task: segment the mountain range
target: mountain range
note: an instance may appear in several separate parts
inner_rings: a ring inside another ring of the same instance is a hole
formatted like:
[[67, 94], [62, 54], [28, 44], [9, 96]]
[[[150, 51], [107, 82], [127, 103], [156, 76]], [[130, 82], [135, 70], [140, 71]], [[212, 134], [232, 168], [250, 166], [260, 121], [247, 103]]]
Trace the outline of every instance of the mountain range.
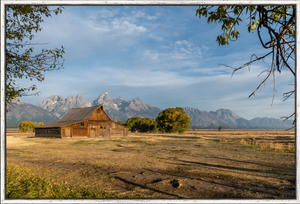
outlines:
[[15, 103], [14, 108], [11, 108], [9, 112], [6, 113], [6, 127], [18, 127], [19, 123], [25, 121], [42, 122], [46, 124], [58, 121], [60, 119], [54, 115], [46, 110], [42, 108], [32, 104], [27, 103], [23, 101], [20, 101]]
[[[17, 126], [21, 121], [28, 120], [38, 122], [44, 122], [45, 124], [57, 121], [67, 113], [71, 108], [77, 108], [88, 107], [103, 104], [104, 110], [113, 121], [121, 120], [124, 123], [129, 117], [145, 117], [156, 118], [157, 116], [162, 110], [156, 107], [144, 103], [138, 98], [133, 99], [131, 102], [119, 97], [112, 99], [106, 91], [105, 91], [94, 100], [90, 102], [86, 101], [81, 94], [75, 97], [71, 96], [67, 98], [57, 95], [52, 95], [36, 104], [38, 105], [29, 104], [25, 102], [20, 102], [17, 106], [7, 113], [7, 127]], [[186, 107], [184, 109], [191, 119], [190, 127], [201, 128], [215, 129], [222, 125], [223, 128], [238, 129], [286, 129], [292, 127], [292, 122], [288, 120], [284, 122], [280, 119], [268, 118], [255, 118], [251, 120], [248, 120], [237, 115], [229, 109], [219, 109], [214, 112], [212, 111], [208, 112], [193, 108]]]

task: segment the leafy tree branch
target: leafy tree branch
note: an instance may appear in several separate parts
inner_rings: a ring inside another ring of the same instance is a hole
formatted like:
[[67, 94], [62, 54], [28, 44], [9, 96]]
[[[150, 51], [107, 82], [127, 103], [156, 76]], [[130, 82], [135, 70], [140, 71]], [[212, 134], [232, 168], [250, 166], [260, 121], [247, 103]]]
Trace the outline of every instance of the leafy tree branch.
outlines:
[[[64, 52], [64, 47], [51, 49], [42, 49], [39, 53], [35, 51], [33, 46], [42, 44], [38, 43], [31, 43], [31, 41], [34, 37], [34, 34], [42, 30], [41, 24], [43, 21], [43, 17], [51, 17], [52, 13], [56, 15], [62, 12], [63, 6], [52, 10], [47, 6], [12, 5], [10, 6], [6, 6], [6, 51], [5, 49], [6, 62], [5, 66], [6, 70], [6, 104], [10, 106], [12, 105], [17, 97], [28, 96], [30, 91], [34, 91], [37, 89], [35, 84], [29, 87], [22, 88], [16, 83], [16, 79], [21, 79], [23, 78], [31, 80], [35, 79], [38, 81], [44, 81], [45, 77], [44, 72], [55, 70], [62, 69], [64, 60], [63, 57]], [[32, 94], [38, 94], [37, 92]]]
[[[295, 61], [294, 57], [296, 51], [295, 47], [296, 43], [295, 38], [296, 8], [294, 5], [224, 5], [218, 6], [200, 6], [196, 11], [196, 16], [207, 18], [207, 23], [217, 22], [221, 24], [221, 28], [222, 34], [217, 36], [216, 40], [220, 46], [228, 45], [230, 41], [236, 41], [240, 36], [238, 29], [239, 24], [245, 19], [248, 22], [247, 27], [248, 32], [252, 32], [256, 31], [262, 47], [268, 50], [267, 53], [261, 56], [252, 55], [248, 62], [236, 68], [226, 65], [224, 65], [233, 69], [232, 75], [237, 71], [246, 68], [250, 69], [251, 65], [252, 64], [258, 61], [263, 61], [268, 58], [271, 62], [269, 68], [263, 70], [259, 76], [263, 73], [266, 73], [266, 76], [253, 92], [248, 97], [255, 96], [256, 91], [272, 76], [274, 84], [273, 97], [273, 102], [276, 90], [275, 87], [275, 77], [276, 73], [280, 73], [284, 70], [290, 71], [294, 79], [295, 75]], [[295, 94], [295, 90], [288, 91], [290, 92], [283, 93], [284, 101]], [[294, 116], [294, 113], [288, 117], [284, 117], [286, 120]], [[268, 37], [268, 41], [263, 41], [266, 37]], [[264, 29], [265, 35], [261, 34]], [[244, 18], [240, 17], [245, 14]]]

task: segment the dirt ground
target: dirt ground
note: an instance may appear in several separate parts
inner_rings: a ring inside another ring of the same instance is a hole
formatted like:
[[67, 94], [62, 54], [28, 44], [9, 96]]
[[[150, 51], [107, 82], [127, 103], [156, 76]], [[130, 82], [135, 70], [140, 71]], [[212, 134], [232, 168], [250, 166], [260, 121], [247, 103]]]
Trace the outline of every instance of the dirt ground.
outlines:
[[99, 189], [124, 195], [134, 195], [143, 198], [190, 198], [194, 199], [209, 198], [240, 198], [267, 199], [271, 198], [290, 199], [295, 199], [295, 153], [287, 151], [261, 150], [256, 146], [234, 142], [241, 139], [268, 142], [294, 143], [295, 139], [294, 132], [280, 131], [193, 131], [183, 134], [130, 134], [127, 138], [91, 139], [73, 139], [67, 140], [26, 137], [12, 133], [7, 134], [6, 143], [6, 152], [7, 164], [17, 165], [55, 183]]

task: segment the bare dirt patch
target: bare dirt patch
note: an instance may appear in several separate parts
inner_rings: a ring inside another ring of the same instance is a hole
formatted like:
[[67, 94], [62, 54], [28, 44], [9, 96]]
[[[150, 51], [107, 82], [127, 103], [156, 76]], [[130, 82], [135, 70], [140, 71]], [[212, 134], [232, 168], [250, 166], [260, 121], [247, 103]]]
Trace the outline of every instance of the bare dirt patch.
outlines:
[[69, 140], [38, 138], [30, 138], [7, 136], [7, 164], [17, 166], [56, 183], [77, 186], [84, 186], [88, 188], [99, 189], [124, 195], [136, 195], [145, 198], [193, 198], [197, 199], [206, 198], [284, 198], [295, 199], [295, 152], [287, 151], [262, 150], [257, 146], [235, 142], [241, 139], [261, 138], [265, 141], [287, 141], [291, 144], [295, 138], [294, 134], [284, 131], [224, 131], [220, 132], [214, 131], [197, 131], [184, 134], [131, 134], [126, 138], [92, 139], [73, 139]]

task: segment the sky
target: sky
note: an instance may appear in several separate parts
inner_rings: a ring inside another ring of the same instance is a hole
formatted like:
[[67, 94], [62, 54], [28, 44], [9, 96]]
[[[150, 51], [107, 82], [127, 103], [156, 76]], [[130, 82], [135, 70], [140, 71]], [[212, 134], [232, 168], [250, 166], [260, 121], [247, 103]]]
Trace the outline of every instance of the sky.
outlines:
[[[261, 82], [266, 73], [257, 76], [271, 65], [268, 61], [252, 64], [250, 71], [246, 69], [238, 71], [232, 77], [232, 70], [224, 65], [238, 67], [249, 61], [253, 53], [260, 57], [269, 51], [262, 48], [256, 33], [248, 33], [246, 22], [241, 23], [238, 29], [241, 34], [239, 40], [230, 42], [227, 46], [219, 46], [215, 39], [221, 34], [221, 24], [215, 23], [206, 24], [207, 19], [194, 16], [198, 6], [64, 6], [63, 13], [43, 20], [41, 32], [35, 34], [33, 42], [46, 43], [35, 47], [35, 49], [65, 47], [64, 69], [45, 73], [45, 78], [43, 82], [25, 80], [18, 80], [20, 86], [28, 87], [35, 83], [41, 95], [23, 97], [19, 99], [34, 104], [52, 95], [59, 95], [65, 97], [82, 95], [86, 101], [94, 101], [102, 92], [107, 91], [111, 98], [121, 97], [126, 100], [132, 100], [137, 97], [143, 102], [162, 109], [173, 107], [190, 107], [205, 111], [215, 111], [221, 108], [229, 109], [238, 115], [247, 119], [258, 117], [267, 117], [278, 118], [291, 115], [294, 111], [294, 97], [283, 102], [283, 93], [293, 89], [294, 79], [290, 72], [276, 73], [275, 84], [276, 93], [272, 104], [274, 82], [271, 78], [258, 90], [254, 97], [248, 98]], [[245, 21], [246, 16], [242, 16]]]

